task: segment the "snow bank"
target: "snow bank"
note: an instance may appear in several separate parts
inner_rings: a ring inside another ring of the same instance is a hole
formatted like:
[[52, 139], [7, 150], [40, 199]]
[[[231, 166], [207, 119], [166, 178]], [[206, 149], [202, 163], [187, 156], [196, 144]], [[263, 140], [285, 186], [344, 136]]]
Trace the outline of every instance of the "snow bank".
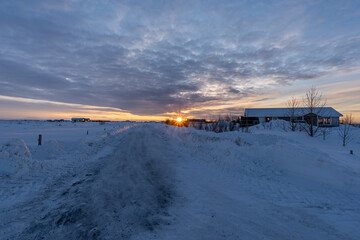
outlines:
[[253, 126], [249, 128], [253, 130], [258, 129], [263, 129], [279, 131], [290, 131], [291, 129], [291, 127], [290, 122], [283, 120], [277, 119], [279, 120], [273, 120], [269, 122], [266, 122]]
[[[218, 201], [209, 207], [209, 212], [204, 218], [208, 216], [216, 216], [221, 219], [219, 224], [212, 224], [212, 227], [221, 226], [220, 230], [224, 231], [233, 224], [233, 229], [250, 230], [242, 235], [250, 239], [358, 239], [350, 236], [359, 236], [358, 224], [360, 217], [358, 202], [360, 183], [360, 148], [358, 144], [360, 135], [360, 129], [353, 129], [354, 140], [343, 148], [336, 128], [331, 128], [332, 132], [324, 141], [322, 136], [310, 137], [304, 132], [286, 130], [282, 129], [282, 120], [252, 127], [248, 133], [240, 131], [217, 133], [197, 130], [192, 128], [182, 129], [171, 127], [167, 128], [168, 135], [175, 136], [179, 150], [185, 155], [184, 160], [188, 158], [185, 174], [192, 175], [184, 179], [189, 179], [183, 194], [191, 198], [190, 202], [195, 202], [202, 198], [211, 199], [222, 194]], [[273, 236], [269, 233], [264, 237], [255, 236], [250, 234], [257, 232], [248, 222], [255, 222], [260, 225], [268, 226], [272, 233], [281, 234]], [[257, 207], [248, 213], [242, 208], [236, 213], [236, 206], [241, 201]], [[183, 219], [188, 219], [204, 213], [198, 210], [202, 206], [194, 205], [192, 211], [198, 213], [184, 214]], [[198, 187], [199, 181], [205, 180], [202, 187]], [[350, 149], [354, 150], [354, 155], [350, 154]], [[230, 239], [240, 239], [240, 235]], [[262, 203], [259, 199], [264, 200], [266, 204]], [[258, 200], [248, 200], [254, 197]], [[225, 200], [232, 203], [225, 204]], [[205, 202], [210, 205], [210, 200]], [[238, 230], [234, 233], [242, 233]], [[180, 214], [186, 210], [181, 210]]]
[[12, 139], [12, 140], [4, 144], [0, 147], [0, 176], [8, 175], [7, 176], [26, 172], [33, 168], [34, 162], [30, 151], [28, 147], [22, 139]]
[[[110, 122], [105, 124], [100, 124], [95, 122], [85, 123], [80, 123], [64, 122], [60, 124], [51, 122], [41, 121], [0, 121], [0, 164], [0, 175], [14, 176], [18, 173], [27, 173], [42, 170], [50, 171], [52, 169], [60, 168], [72, 162], [76, 162], [85, 161], [98, 153], [102, 149], [100, 142], [107, 142], [108, 138], [127, 130], [132, 124], [117, 122]], [[43, 141], [41, 146], [37, 146], [37, 138], [40, 133], [43, 137]]]

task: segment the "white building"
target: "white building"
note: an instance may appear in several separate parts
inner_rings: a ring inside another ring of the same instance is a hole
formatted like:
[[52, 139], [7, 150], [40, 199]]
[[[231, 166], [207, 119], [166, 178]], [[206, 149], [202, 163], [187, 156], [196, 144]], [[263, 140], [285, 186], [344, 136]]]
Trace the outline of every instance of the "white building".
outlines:
[[71, 121], [74, 122], [89, 122], [90, 120], [90, 118], [72, 118]]
[[290, 121], [293, 116], [293, 121], [298, 122], [308, 123], [312, 120], [314, 125], [325, 127], [330, 127], [339, 126], [339, 117], [342, 117], [343, 115], [331, 107], [324, 107], [322, 108], [314, 108], [311, 112], [309, 108], [297, 108], [293, 109], [285, 108], [249, 108], [245, 109], [244, 116], [240, 117], [242, 121], [248, 121], [249, 125], [253, 125], [279, 119]]

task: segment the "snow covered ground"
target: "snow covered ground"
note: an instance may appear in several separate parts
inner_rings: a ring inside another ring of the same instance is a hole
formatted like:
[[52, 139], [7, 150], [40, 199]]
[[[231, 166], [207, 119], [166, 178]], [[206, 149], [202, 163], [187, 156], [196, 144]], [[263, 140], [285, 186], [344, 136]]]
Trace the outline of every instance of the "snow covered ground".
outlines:
[[[251, 127], [250, 133], [236, 132], [216, 133], [152, 123], [126, 123], [114, 122], [103, 125], [96, 123], [58, 123], [23, 121], [0, 121], [0, 239], [252, 239], [360, 239], [360, 129], [353, 128], [353, 141], [346, 147], [341, 147], [341, 141], [335, 128], [325, 141], [320, 137], [310, 138], [302, 132], [289, 132], [273, 125]], [[37, 146], [37, 134], [42, 134], [44, 139], [43, 146]]]

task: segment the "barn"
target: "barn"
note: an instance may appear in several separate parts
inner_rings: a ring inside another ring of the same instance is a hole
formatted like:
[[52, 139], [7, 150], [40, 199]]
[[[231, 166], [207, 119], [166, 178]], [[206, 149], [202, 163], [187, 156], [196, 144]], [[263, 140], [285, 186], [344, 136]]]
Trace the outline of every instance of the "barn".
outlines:
[[331, 107], [324, 107], [320, 108], [314, 108], [311, 110], [308, 108], [297, 108], [293, 109], [287, 108], [245, 108], [243, 116], [240, 117], [242, 123], [246, 123], [248, 125], [254, 125], [280, 119], [280, 120], [293, 121], [299, 123], [309, 123], [312, 121], [314, 126], [325, 127], [334, 127], [339, 126], [339, 118], [343, 116], [342, 114]]

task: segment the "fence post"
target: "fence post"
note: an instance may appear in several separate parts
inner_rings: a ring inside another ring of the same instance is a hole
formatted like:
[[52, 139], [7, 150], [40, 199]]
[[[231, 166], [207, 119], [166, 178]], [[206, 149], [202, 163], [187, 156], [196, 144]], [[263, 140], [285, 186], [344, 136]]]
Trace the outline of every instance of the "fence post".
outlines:
[[42, 136], [40, 133], [38, 139], [38, 144], [39, 146], [42, 145]]

